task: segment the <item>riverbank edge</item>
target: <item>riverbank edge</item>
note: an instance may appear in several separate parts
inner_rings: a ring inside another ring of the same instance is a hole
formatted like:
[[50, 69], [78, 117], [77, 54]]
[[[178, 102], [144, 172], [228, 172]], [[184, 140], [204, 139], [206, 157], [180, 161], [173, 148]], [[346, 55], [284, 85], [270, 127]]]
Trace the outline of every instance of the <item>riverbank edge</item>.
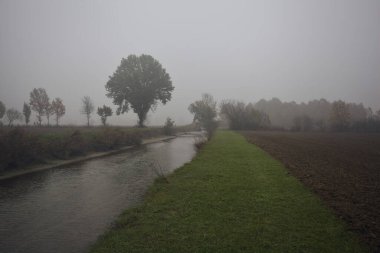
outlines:
[[0, 176], [0, 181], [2, 180], [14, 178], [28, 174], [34, 173], [40, 171], [72, 165], [90, 160], [108, 156], [116, 154], [125, 152], [134, 148], [142, 145], [146, 145], [170, 140], [176, 138], [185, 133], [181, 133], [171, 136], [164, 136], [147, 139], [143, 140], [140, 145], [135, 145], [127, 146], [114, 150], [102, 152], [97, 152], [93, 153], [83, 156], [71, 159], [63, 160], [50, 160], [45, 163], [32, 166], [28, 166], [18, 169], [14, 171], [7, 172]]

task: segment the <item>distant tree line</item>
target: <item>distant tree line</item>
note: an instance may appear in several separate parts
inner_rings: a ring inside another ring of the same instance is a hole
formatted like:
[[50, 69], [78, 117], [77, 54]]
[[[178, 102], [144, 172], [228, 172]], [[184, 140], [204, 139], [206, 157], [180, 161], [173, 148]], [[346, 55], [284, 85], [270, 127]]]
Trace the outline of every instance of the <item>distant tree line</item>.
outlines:
[[314, 100], [305, 103], [287, 102], [283, 102], [277, 98], [274, 98], [270, 100], [261, 100], [254, 105], [254, 108], [267, 114], [269, 118], [273, 128], [277, 128], [286, 130], [301, 131], [362, 131], [371, 132], [380, 131], [380, 110], [374, 113], [371, 108], [366, 108], [363, 104], [349, 103], [340, 100], [332, 102], [327, 101], [326, 99]]
[[[194, 121], [200, 124], [207, 132], [212, 133], [216, 126], [216, 122], [219, 121], [219, 126], [227, 125], [230, 129], [237, 130], [258, 130], [262, 129], [273, 130], [312, 131], [343, 131], [380, 132], [380, 110], [374, 113], [371, 108], [364, 107], [363, 104], [349, 103], [340, 100], [329, 103], [326, 99], [314, 100], [307, 103], [285, 102], [281, 102], [277, 97], [267, 101], [263, 99], [255, 104], [250, 103], [246, 104], [242, 102], [234, 100], [224, 100], [220, 102], [218, 111], [217, 103], [210, 94], [204, 94], [201, 100], [196, 101], [189, 106], [189, 110], [194, 116]], [[219, 114], [219, 119], [216, 118]]]
[[231, 100], [223, 100], [220, 105], [220, 114], [222, 119], [226, 120], [230, 128], [234, 130], [250, 130], [265, 129], [269, 128], [271, 124], [270, 120], [268, 116], [265, 112], [256, 109], [252, 103], [246, 104], [242, 102]]

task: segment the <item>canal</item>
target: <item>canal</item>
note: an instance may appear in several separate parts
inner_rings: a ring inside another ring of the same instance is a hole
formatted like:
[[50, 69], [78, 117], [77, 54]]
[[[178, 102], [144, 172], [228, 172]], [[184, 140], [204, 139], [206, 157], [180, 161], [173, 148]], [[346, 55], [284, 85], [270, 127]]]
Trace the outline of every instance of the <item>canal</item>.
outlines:
[[147, 189], [151, 185], [158, 174], [168, 174], [192, 159], [196, 152], [194, 148], [194, 135], [178, 137], [168, 141], [151, 144], [136, 148], [124, 153], [89, 161], [66, 167], [42, 171], [12, 179], [0, 181], [0, 252], [57, 253], [86, 252], [89, 246], [107, 229], [123, 210], [140, 204]]

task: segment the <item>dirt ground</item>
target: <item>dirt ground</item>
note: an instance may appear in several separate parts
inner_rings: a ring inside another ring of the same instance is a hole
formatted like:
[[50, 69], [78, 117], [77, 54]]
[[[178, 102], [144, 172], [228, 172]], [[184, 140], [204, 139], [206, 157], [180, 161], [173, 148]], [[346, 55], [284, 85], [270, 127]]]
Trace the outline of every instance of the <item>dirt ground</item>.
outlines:
[[374, 252], [380, 252], [380, 134], [332, 133], [298, 133], [276, 132], [242, 132], [248, 140], [262, 148], [285, 165], [291, 174], [298, 178], [309, 188], [321, 197], [337, 214], [349, 224], [349, 228], [359, 234], [364, 241], [370, 245]]

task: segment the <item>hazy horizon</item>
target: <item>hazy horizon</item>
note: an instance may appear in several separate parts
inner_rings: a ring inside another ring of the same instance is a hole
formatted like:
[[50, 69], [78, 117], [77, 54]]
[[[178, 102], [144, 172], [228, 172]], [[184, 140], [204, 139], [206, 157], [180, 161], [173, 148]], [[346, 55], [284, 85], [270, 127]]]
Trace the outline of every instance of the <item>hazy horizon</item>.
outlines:
[[[81, 100], [82, 96], [91, 96], [96, 107], [109, 104], [115, 112], [116, 107], [106, 95], [105, 84], [116, 69], [122, 58], [132, 54], [149, 54], [159, 61], [171, 76], [175, 88], [170, 102], [148, 115], [147, 125], [162, 125], [167, 117], [171, 117], [179, 125], [190, 123], [193, 117], [187, 110], [189, 104], [200, 97], [202, 93], [210, 93], [219, 101], [223, 99], [234, 99], [250, 102], [277, 97], [284, 101], [306, 102], [310, 100], [324, 98], [330, 101], [341, 99], [350, 102], [361, 103], [376, 110], [380, 109], [380, 20], [380, 1], [373, 0], [305, 1], [300, 0], [280, 1], [126, 1], [22, 1], [0, 0], [0, 100], [9, 108], [13, 107], [21, 111], [23, 103], [29, 101], [29, 94], [33, 88], [45, 87], [50, 98], [61, 97], [66, 107], [66, 114], [62, 119], [62, 124], [84, 124], [86, 120], [80, 113]], [[130, 111], [126, 114], [111, 117], [108, 122], [114, 125], [132, 125], [136, 123], [136, 115]], [[101, 124], [95, 113], [92, 118], [93, 124]], [[30, 122], [35, 121], [34, 114]]]

